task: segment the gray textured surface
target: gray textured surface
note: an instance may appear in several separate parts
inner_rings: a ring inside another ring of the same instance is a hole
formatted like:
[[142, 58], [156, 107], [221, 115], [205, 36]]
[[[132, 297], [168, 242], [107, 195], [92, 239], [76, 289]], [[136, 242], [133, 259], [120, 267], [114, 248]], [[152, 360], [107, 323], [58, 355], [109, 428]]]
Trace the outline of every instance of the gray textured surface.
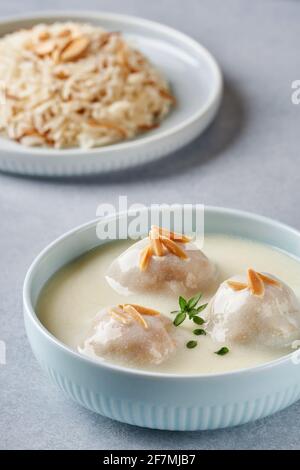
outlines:
[[137, 15], [162, 22], [188, 33], [208, 47], [218, 60], [224, 72], [226, 84], [223, 106], [217, 119], [204, 136], [183, 150], [159, 163], [127, 173], [120, 173], [109, 177], [70, 181], [46, 181], [0, 175], [0, 212], [1, 220], [0, 243], [0, 338], [7, 342], [7, 366], [0, 366], [0, 448], [65, 448], [121, 449], [130, 448], [197, 448], [202, 449], [261, 448], [300, 448], [300, 402], [275, 416], [234, 429], [200, 433], [175, 433], [144, 430], [117, 423], [87, 411], [66, 399], [44, 377], [32, 355], [23, 329], [21, 291], [23, 279], [30, 262], [46, 244], [65, 231], [94, 217], [99, 202], [116, 202], [119, 194], [127, 194], [130, 202], [156, 203], [167, 202], [200, 202], [245, 209], [276, 218], [300, 229], [299, 208], [300, 204], [299, 137], [300, 105], [291, 105], [291, 82], [299, 77], [299, 26], [300, 2], [289, 0], [254, 0], [250, 2], [234, 0], [186, 0], [97, 0], [54, 0], [11, 0], [0, 4], [0, 15], [14, 14], [26, 10], [71, 8], [102, 9]]

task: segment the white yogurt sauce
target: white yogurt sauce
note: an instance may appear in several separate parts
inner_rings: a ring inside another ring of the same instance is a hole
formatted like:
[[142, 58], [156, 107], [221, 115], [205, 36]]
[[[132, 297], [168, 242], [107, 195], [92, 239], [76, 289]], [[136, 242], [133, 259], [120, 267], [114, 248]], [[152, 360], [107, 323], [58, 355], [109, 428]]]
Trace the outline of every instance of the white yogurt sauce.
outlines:
[[[110, 243], [89, 252], [62, 269], [47, 283], [40, 296], [37, 307], [39, 317], [44, 326], [63, 343], [76, 350], [81, 344], [89, 329], [93, 318], [102, 308], [110, 305], [124, 303], [136, 303], [156, 309], [168, 316], [174, 318], [169, 312], [177, 309], [177, 297], [153, 294], [136, 294], [126, 297], [115, 292], [105, 280], [105, 273], [111, 262], [133, 242], [125, 241]], [[215, 343], [207, 336], [195, 336], [192, 332], [197, 326], [188, 320], [178, 328], [190, 329], [190, 339], [199, 342], [195, 349], [180, 348], [172, 358], [160, 365], [147, 367], [147, 370], [167, 373], [188, 374], [198, 374], [217, 373], [249, 367], [268, 362], [292, 351], [285, 349], [275, 349], [250, 345], [240, 346]], [[206, 235], [203, 251], [218, 266], [220, 283], [235, 274], [244, 274], [249, 267], [259, 271], [272, 273], [291, 287], [300, 299], [300, 265], [299, 261], [269, 246], [244, 239], [220, 235]], [[213, 353], [222, 346], [228, 346], [231, 350], [226, 356], [220, 356]], [[215, 292], [210, 292], [203, 296], [203, 302], [208, 301]]]

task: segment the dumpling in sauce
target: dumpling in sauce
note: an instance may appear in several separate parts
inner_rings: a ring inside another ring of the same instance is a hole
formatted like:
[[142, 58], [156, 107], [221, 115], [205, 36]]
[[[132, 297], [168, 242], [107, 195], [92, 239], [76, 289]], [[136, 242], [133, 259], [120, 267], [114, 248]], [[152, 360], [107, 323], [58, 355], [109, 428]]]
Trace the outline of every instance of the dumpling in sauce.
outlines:
[[155, 365], [160, 364], [165, 361], [174, 354], [177, 349], [179, 342], [178, 333], [172, 323], [168, 318], [156, 311], [136, 304], [127, 304], [105, 308], [99, 312], [94, 319], [91, 332], [84, 341], [83, 347], [78, 349], [80, 352], [90, 357], [106, 359], [130, 365]]
[[191, 242], [189, 238], [184, 235], [174, 233], [153, 225], [148, 237], [136, 243], [118, 257], [109, 267], [106, 278], [111, 287], [123, 295], [128, 295], [135, 292], [160, 291], [167, 291], [179, 295], [185, 295], [189, 296], [212, 287], [216, 281], [217, 275], [215, 266], [195, 244]]
[[300, 303], [292, 290], [282, 281], [267, 273], [259, 273], [249, 268], [247, 278], [243, 276], [236, 276], [222, 283], [209, 304], [207, 318], [207, 330], [215, 341], [233, 343], [255, 343], [272, 347], [290, 347], [294, 341], [300, 338]]

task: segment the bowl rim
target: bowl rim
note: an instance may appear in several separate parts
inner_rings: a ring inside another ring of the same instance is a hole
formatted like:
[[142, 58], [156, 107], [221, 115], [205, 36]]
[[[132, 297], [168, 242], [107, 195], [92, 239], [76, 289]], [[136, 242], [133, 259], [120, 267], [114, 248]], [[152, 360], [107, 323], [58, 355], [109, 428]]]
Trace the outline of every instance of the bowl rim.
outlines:
[[169, 138], [176, 134], [185, 130], [203, 118], [215, 105], [217, 110], [223, 93], [223, 79], [221, 71], [217, 61], [207, 48], [188, 35], [176, 29], [156, 21], [150, 20], [133, 15], [121, 14], [101, 11], [85, 10], [74, 10], [56, 10], [34, 11], [30, 13], [4, 16], [0, 20], [0, 28], [7, 23], [26, 21], [40, 21], [44, 20], [48, 17], [59, 21], [59, 19], [68, 16], [74, 17], [78, 20], [83, 17], [89, 17], [92, 19], [117, 21], [133, 25], [143, 26], [147, 29], [151, 29], [161, 33], [167, 37], [171, 37], [185, 44], [191, 49], [202, 56], [209, 65], [214, 77], [215, 87], [204, 104], [194, 113], [169, 129], [163, 130], [154, 135], [146, 136], [142, 136], [138, 139], [134, 138], [130, 140], [101, 147], [97, 147], [86, 149], [79, 148], [61, 149], [55, 149], [40, 147], [28, 147], [20, 145], [14, 148], [5, 149], [5, 153], [9, 154], [17, 152], [26, 154], [30, 153], [33, 158], [37, 157], [58, 156], [68, 157], [81, 156], [87, 153], [100, 156], [117, 151], [125, 151], [129, 149], [136, 148], [149, 144], [157, 143], [157, 141]]
[[[156, 379], [175, 380], [179, 379], [196, 380], [213, 380], [229, 378], [239, 375], [252, 375], [258, 373], [263, 373], [272, 368], [281, 365], [286, 362], [290, 361], [294, 351], [274, 360], [252, 367], [237, 369], [220, 373], [202, 374], [184, 374], [156, 372], [113, 364], [95, 359], [84, 355], [71, 348], [62, 342], [51, 333], [40, 321], [31, 300], [31, 286], [36, 270], [43, 258], [61, 242], [75, 235], [80, 232], [87, 230], [98, 223], [101, 219], [97, 218], [82, 224], [66, 232], [47, 245], [35, 258], [31, 264], [26, 274], [23, 286], [23, 302], [24, 316], [28, 315], [33, 324], [44, 337], [50, 343], [75, 359], [101, 369], [105, 369], [127, 375], [134, 375]], [[300, 231], [287, 224], [283, 223], [271, 218], [243, 210], [223, 207], [219, 206], [205, 205], [205, 211], [217, 214], [219, 213], [242, 218], [246, 218], [254, 222], [258, 221], [279, 229], [282, 229], [300, 238]], [[129, 212], [129, 211], [115, 213], [111, 218], [117, 218]], [[146, 206], [145, 210], [150, 209]]]

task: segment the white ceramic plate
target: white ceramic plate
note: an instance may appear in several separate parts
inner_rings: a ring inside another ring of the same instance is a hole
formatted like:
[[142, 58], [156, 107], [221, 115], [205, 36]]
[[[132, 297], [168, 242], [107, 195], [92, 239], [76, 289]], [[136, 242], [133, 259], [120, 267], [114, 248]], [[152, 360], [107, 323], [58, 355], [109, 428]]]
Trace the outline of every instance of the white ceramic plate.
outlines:
[[159, 128], [133, 140], [104, 147], [86, 150], [76, 148], [72, 149], [54, 150], [47, 148], [29, 148], [3, 138], [0, 139], [0, 170], [23, 174], [53, 176], [67, 176], [109, 172], [134, 166], [157, 159], [183, 146], [192, 140], [208, 126], [214, 117], [219, 107], [222, 93], [222, 78], [218, 65], [209, 52], [194, 40], [175, 30], [160, 24], [138, 18], [113, 14], [90, 12], [78, 12], [54, 13], [50, 13], [14, 18], [0, 22], [0, 36], [21, 28], [29, 27], [37, 23], [71, 20], [87, 22], [103, 26], [106, 30], [121, 31], [128, 40], [149, 57], [154, 64], [162, 71], [170, 83], [178, 102], [176, 108], [163, 122]]

